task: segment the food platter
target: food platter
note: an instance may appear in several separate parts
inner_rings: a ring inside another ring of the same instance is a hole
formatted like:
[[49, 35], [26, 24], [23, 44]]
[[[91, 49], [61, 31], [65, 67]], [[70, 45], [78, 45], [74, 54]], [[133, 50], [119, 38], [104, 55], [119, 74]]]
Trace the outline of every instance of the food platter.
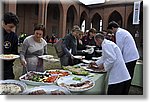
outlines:
[[60, 86], [65, 87], [69, 90], [73, 92], [80, 92], [92, 89], [94, 87], [95, 83], [90, 77], [84, 76], [71, 75], [69, 76], [62, 77], [57, 80], [57, 84]]
[[92, 72], [102, 73], [106, 73], [106, 71], [104, 70], [102, 70], [94, 68], [82, 67], [86, 70]]
[[0, 94], [3, 95], [17, 95], [22, 93], [26, 90], [27, 86], [26, 84], [20, 81], [14, 80], [0, 80]]
[[20, 77], [19, 80], [22, 80], [20, 81], [27, 83], [25, 84], [34, 85], [46, 85], [55, 84], [55, 83], [58, 78], [58, 76], [47, 75], [44, 73], [31, 71], [29, 72], [28, 72]]
[[89, 64], [88, 66], [82, 67], [86, 70], [92, 72], [105, 73], [106, 73], [105, 69], [100, 69], [98, 65], [94, 64]]
[[46, 70], [46, 71], [42, 73], [43, 72], [36, 72], [32, 71], [28, 72], [24, 75], [19, 78], [19, 79], [27, 84], [32, 85], [45, 85], [56, 84], [54, 83], [58, 80], [57, 79], [63, 76], [67, 76], [72, 74], [70, 71], [66, 70], [61, 70], [57, 69], [59, 70]]
[[87, 71], [83, 68], [81, 67], [83, 66], [80, 66], [76, 65], [78, 66], [75, 65], [73, 66], [63, 66], [64, 71], [65, 70], [70, 70], [68, 71], [72, 72], [72, 74], [78, 75], [82, 75], [86, 76], [89, 75], [89, 72]]
[[67, 88], [54, 85], [44, 85], [46, 86], [41, 86], [32, 88], [27, 90], [22, 94], [26, 95], [71, 95], [71, 93]]
[[19, 55], [11, 54], [1, 54], [0, 57], [0, 59], [7, 60], [12, 60], [16, 59], [20, 57]]
[[58, 79], [60, 77], [67, 76], [72, 74], [73, 73], [67, 70], [47, 70], [43, 73], [48, 74], [49, 74], [53, 76], [58, 76]]

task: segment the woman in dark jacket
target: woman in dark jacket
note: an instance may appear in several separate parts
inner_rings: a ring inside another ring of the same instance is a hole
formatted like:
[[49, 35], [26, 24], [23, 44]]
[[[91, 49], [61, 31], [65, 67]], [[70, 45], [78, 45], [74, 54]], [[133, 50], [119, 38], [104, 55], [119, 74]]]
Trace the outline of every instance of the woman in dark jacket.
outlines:
[[77, 36], [81, 30], [80, 30], [79, 26], [75, 25], [73, 28], [71, 33], [65, 36], [63, 40], [64, 46], [64, 55], [61, 57], [60, 58], [61, 64], [62, 66], [73, 65], [73, 55], [76, 55], [77, 53]]

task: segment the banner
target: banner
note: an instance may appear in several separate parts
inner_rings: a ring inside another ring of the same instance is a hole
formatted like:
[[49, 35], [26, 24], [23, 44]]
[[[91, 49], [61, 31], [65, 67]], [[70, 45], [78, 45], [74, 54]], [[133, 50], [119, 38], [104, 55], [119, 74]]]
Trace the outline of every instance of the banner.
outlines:
[[139, 24], [139, 20], [140, 10], [140, 5], [141, 1], [136, 1], [138, 2], [134, 2], [134, 6], [133, 19], [133, 24]]

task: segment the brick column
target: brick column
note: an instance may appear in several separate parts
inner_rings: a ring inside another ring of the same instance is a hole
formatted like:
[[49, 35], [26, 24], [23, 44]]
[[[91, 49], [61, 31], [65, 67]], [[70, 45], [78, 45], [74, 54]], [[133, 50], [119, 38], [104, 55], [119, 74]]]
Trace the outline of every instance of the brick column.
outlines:
[[45, 7], [44, 10], [45, 8], [45, 12], [44, 15], [45, 13], [44, 20], [44, 25], [47, 26], [47, 12], [48, 6], [48, 2], [45, 3]]
[[38, 19], [38, 23], [40, 23], [45, 24], [45, 20], [44, 22], [45, 18], [45, 3], [42, 2], [39, 6], [39, 12]]
[[60, 37], [64, 37], [66, 34], [66, 25], [67, 13], [65, 10], [63, 13], [63, 18], [62, 22], [63, 20], [62, 25], [62, 33]]
[[[5, 8], [6, 11], [4, 12], [11, 12], [15, 14], [16, 14], [16, 0], [13, 1], [13, 2], [10, 0], [8, 0], [4, 3], [6, 3], [6, 10]], [[16, 32], [16, 28], [14, 28], [13, 31]]]
[[10, 0], [8, 0], [4, 3], [6, 3], [6, 12], [11, 12], [15, 14], [16, 14], [16, 0], [13, 0], [13, 2]]
[[88, 16], [88, 19], [86, 21], [86, 28], [84, 29], [89, 30], [90, 28], [90, 22], [91, 24], [90, 19]]

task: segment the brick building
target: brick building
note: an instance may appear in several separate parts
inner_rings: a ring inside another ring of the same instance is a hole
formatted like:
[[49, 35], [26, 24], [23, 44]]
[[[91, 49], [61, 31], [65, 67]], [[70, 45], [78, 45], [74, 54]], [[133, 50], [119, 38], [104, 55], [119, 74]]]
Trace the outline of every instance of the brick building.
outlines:
[[[138, 25], [132, 25], [133, 17], [134, 0], [128, 0], [108, 1], [104, 3], [97, 4], [91, 5], [85, 5], [77, 0], [68, 0], [68, 2], [64, 2], [64, 0], [58, 0], [55, 2], [56, 0], [37, 0], [37, 2], [19, 2], [19, 0], [15, 0], [11, 3], [10, 0], [6, 0], [3, 4], [4, 12], [10, 11], [16, 13], [18, 16], [20, 21], [19, 25], [16, 30], [16, 31], [19, 35], [21, 31], [28, 34], [32, 34], [33, 32], [33, 26], [38, 23], [42, 23], [42, 24], [46, 25], [46, 34], [50, 36], [53, 34], [57, 35], [59, 37], [63, 37], [68, 33], [71, 31], [72, 27], [76, 24], [82, 26], [80, 27], [84, 26], [84, 31], [88, 30], [91, 26], [97, 29], [97, 31], [106, 30], [109, 22], [113, 20], [114, 20], [119, 23], [121, 27], [126, 29], [130, 32], [131, 32], [136, 41], [138, 47], [142, 47], [143, 39], [143, 2], [141, 2], [140, 13], [140, 24]], [[139, 37], [135, 39], [135, 33], [138, 29], [139, 33]], [[82, 25], [83, 23], [84, 21], [84, 25]]]

